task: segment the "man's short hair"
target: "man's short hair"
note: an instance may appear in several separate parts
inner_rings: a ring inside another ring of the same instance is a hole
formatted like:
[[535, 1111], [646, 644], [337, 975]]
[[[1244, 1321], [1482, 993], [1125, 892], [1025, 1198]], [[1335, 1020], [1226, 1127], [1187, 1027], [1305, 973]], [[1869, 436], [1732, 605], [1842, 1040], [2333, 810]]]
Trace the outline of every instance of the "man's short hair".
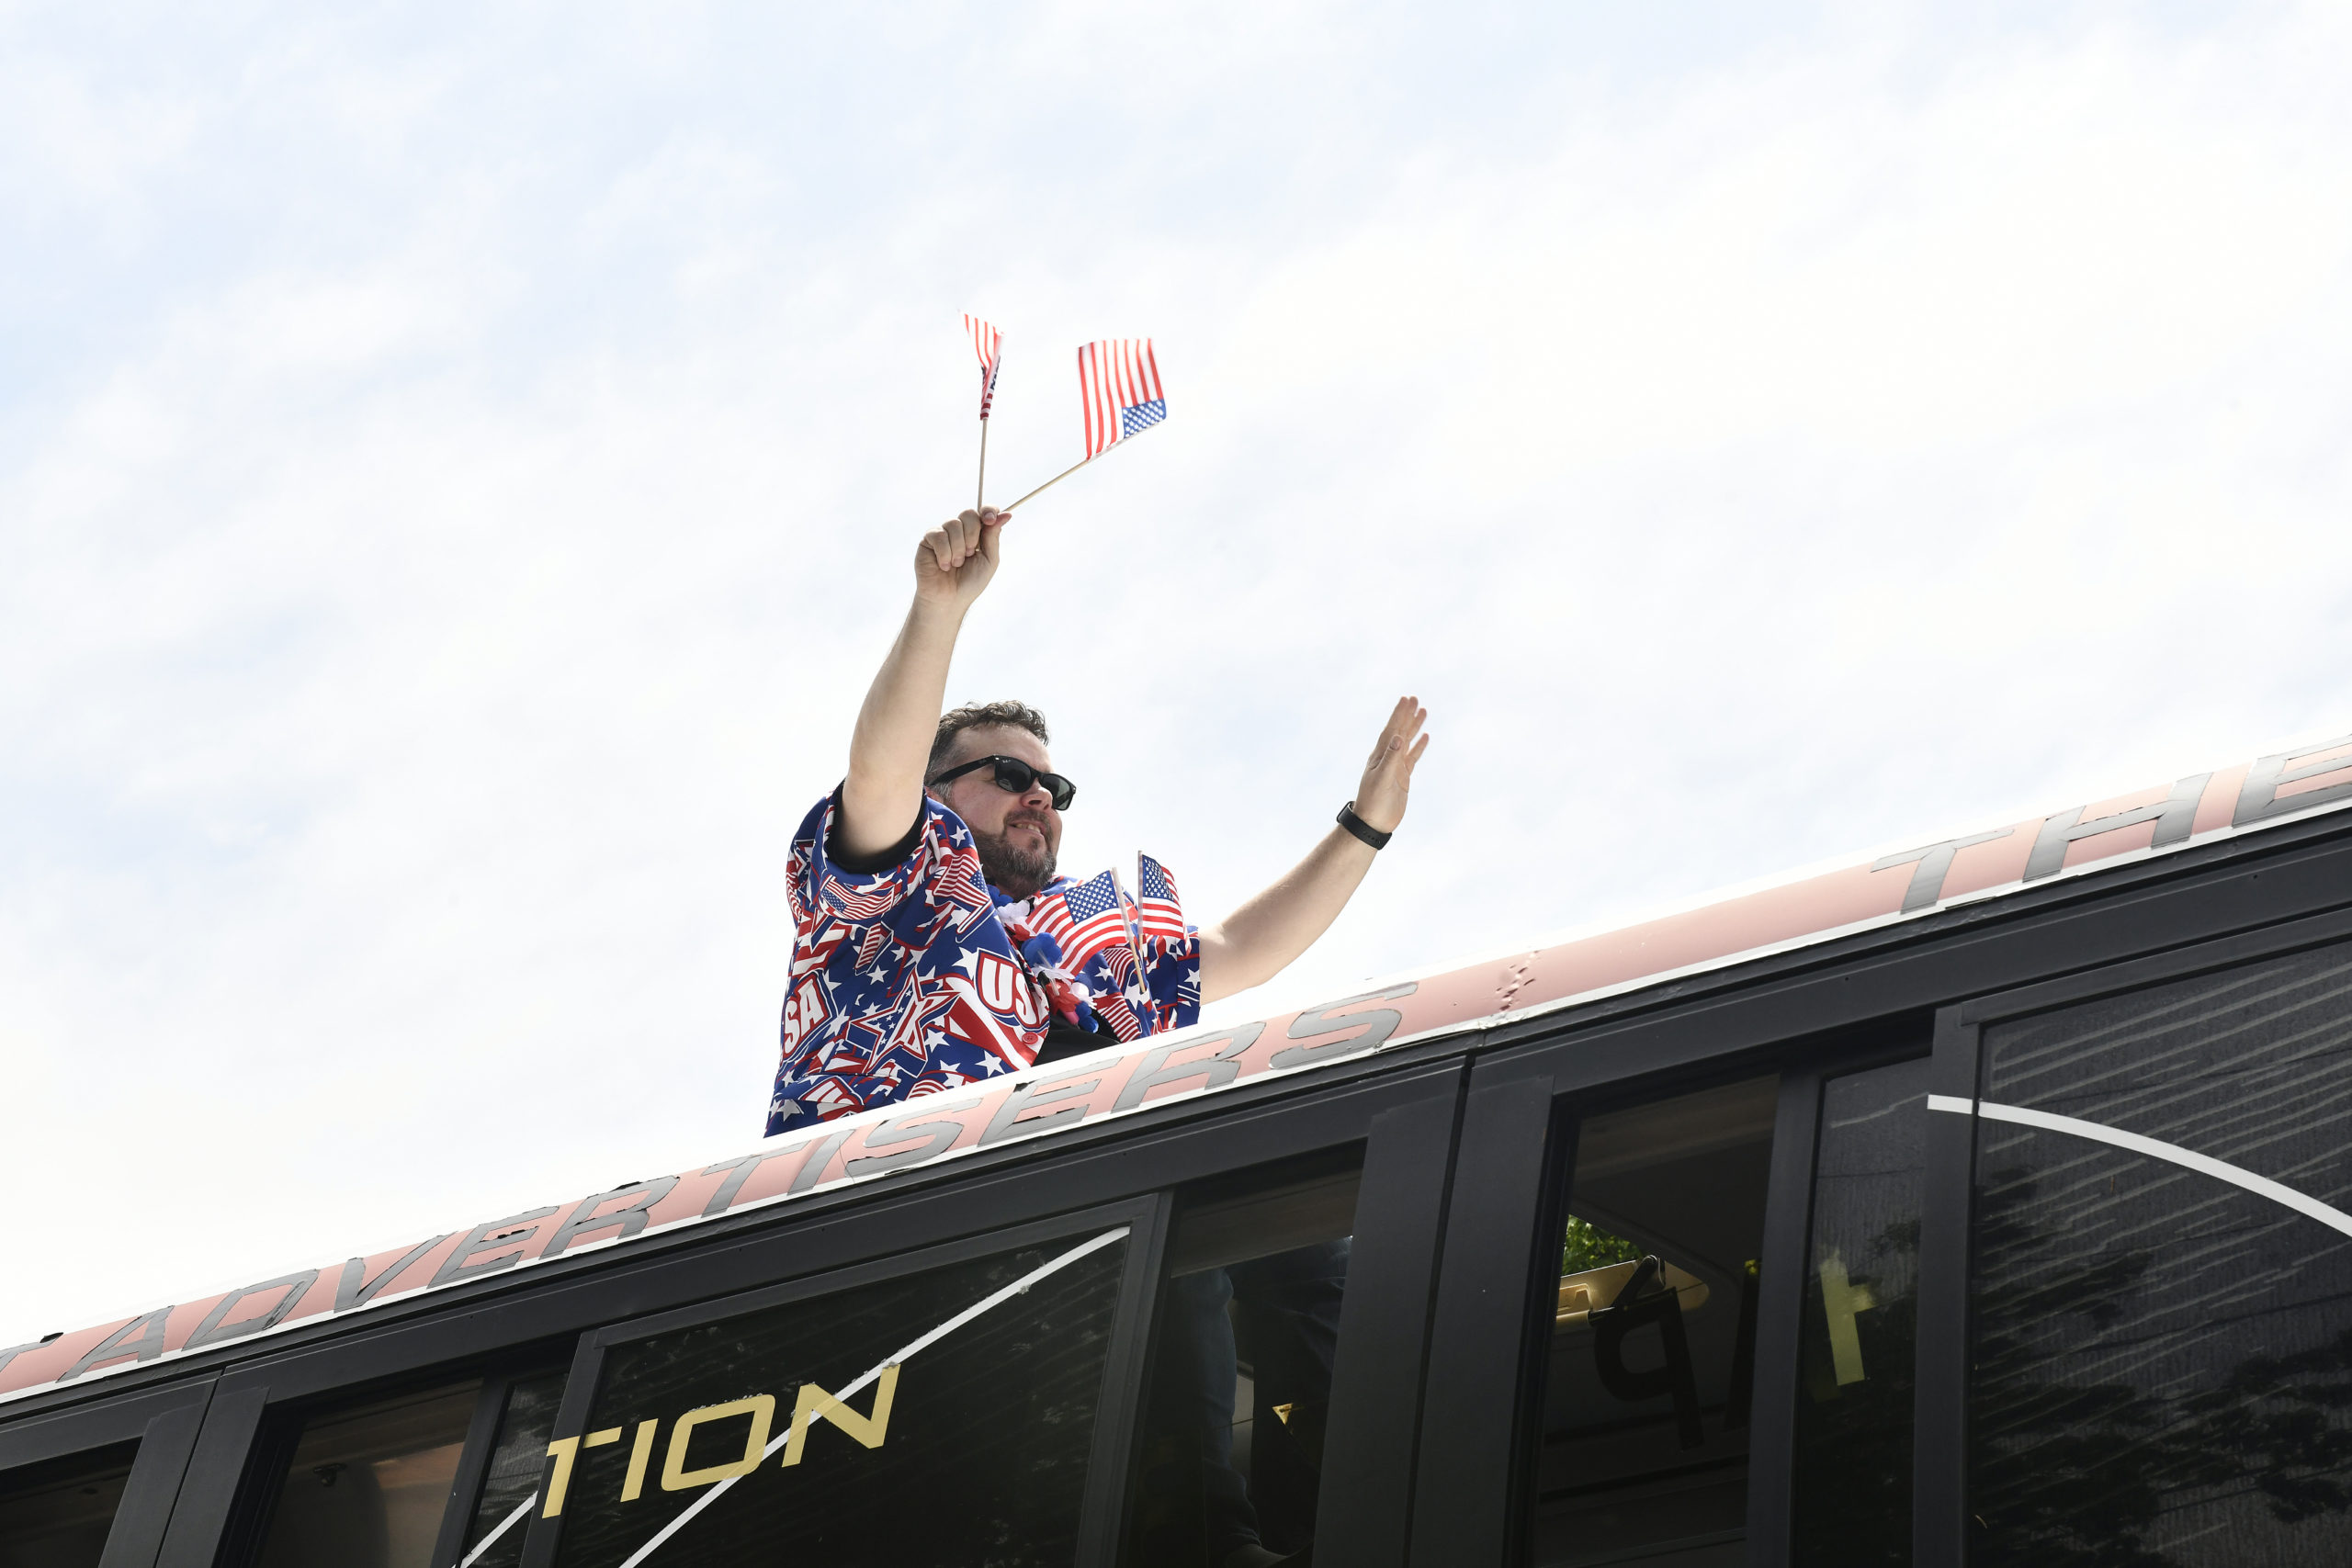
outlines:
[[1002, 700], [988, 703], [968, 705], [947, 711], [939, 721], [926, 767], [926, 780], [936, 774], [954, 748], [958, 736], [972, 728], [1000, 727], [1016, 728], [1033, 735], [1042, 743], [1050, 744], [1050, 733], [1044, 715], [1020, 701]]

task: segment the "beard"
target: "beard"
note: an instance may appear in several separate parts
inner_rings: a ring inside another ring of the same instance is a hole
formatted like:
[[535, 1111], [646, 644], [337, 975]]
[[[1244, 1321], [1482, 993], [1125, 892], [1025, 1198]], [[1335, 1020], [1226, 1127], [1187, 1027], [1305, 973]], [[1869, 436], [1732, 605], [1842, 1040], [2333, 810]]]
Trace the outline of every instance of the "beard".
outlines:
[[[973, 827], [971, 831], [986, 880], [993, 886], [1016, 898], [1030, 898], [1049, 883], [1055, 874], [1057, 861], [1049, 841], [1035, 852], [1012, 846], [1006, 833], [990, 833]], [[1042, 838], [1044, 826], [1012, 818], [1006, 823], [1008, 829], [1017, 824], [1037, 826]]]

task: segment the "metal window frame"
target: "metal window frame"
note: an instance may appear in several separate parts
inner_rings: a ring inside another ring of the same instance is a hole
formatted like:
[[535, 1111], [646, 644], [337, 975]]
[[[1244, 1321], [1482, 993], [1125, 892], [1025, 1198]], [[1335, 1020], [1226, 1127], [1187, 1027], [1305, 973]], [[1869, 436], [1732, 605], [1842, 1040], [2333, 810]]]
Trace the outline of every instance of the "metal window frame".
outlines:
[[110, 1525], [99, 1568], [153, 1568], [186, 1475], [214, 1384], [209, 1377], [195, 1383], [106, 1399], [0, 1428], [0, 1473], [34, 1465], [71, 1461], [74, 1456], [135, 1443], [137, 1447], [121, 1499]]
[[[314, 1417], [472, 1375], [480, 1380], [430, 1561], [435, 1568], [454, 1563], [487, 1470], [507, 1393], [517, 1381], [563, 1370], [541, 1347], [524, 1346], [481, 1365], [421, 1369], [398, 1378], [325, 1391], [314, 1396], [280, 1402], [255, 1401], [252, 1388], [234, 1391], [239, 1397], [226, 1422], [229, 1433], [248, 1432], [243, 1464], [226, 1486], [211, 1487], [218, 1497], [192, 1517], [210, 1530], [212, 1556], [202, 1556], [203, 1529], [176, 1535], [174, 1561], [241, 1568], [258, 1560], [288, 1476], [288, 1467], [309, 1424]], [[222, 1443], [207, 1451], [207, 1463], [226, 1470], [232, 1445]]]
[[1343, 1298], [1317, 1506], [1317, 1552], [1324, 1561], [1357, 1568], [1404, 1568], [1410, 1537], [1416, 1472], [1423, 1448], [1423, 1415], [1437, 1342], [1434, 1326], [1441, 1263], [1464, 1121], [1467, 1068], [1457, 1061], [1420, 1079], [1415, 1093], [1369, 1119], [1347, 1293]]
[[1573, 1136], [1564, 1136], [1555, 1076], [1541, 1064], [1480, 1063], [1471, 1076], [1449, 1204], [1422, 1407], [1423, 1416], [1410, 1521], [1410, 1563], [1488, 1564], [1505, 1562], [1516, 1538], [1515, 1506], [1532, 1465], [1521, 1438], [1529, 1418], [1521, 1387], [1538, 1302], [1531, 1283], [1556, 1173], [1573, 1155]]
[[[1970, 1290], [1976, 1117], [1944, 1116], [1931, 1119], [1921, 1242], [1914, 1493], [1914, 1568], [1959, 1568], [1969, 1560], [1973, 1521], [1968, 1485], [1972, 1322]], [[1938, 1014], [1931, 1093], [1975, 1101], [1982, 1095], [1983, 1032], [1987, 1026], [2352, 939], [2352, 909], [2339, 909], [2268, 923], [2256, 929], [1979, 996], [1941, 1009]]]
[[566, 1365], [559, 1359], [508, 1366], [484, 1378], [430, 1562], [434, 1568], [447, 1568], [459, 1562], [465, 1551], [466, 1536], [478, 1509], [510, 1396], [516, 1383], [567, 1372]]
[[508, 1370], [485, 1378], [478, 1394], [431, 1558], [432, 1568], [444, 1568], [458, 1562], [464, 1550], [464, 1537], [477, 1506], [479, 1493], [485, 1479], [497, 1431], [512, 1388], [522, 1373]]
[[1755, 1370], [1751, 1398], [1748, 1492], [1746, 1529], [1749, 1568], [1784, 1568], [1789, 1561], [1793, 1507], [1793, 1443], [1797, 1413], [1805, 1254], [1810, 1241], [1823, 1085], [1844, 1066], [1808, 1066], [1785, 1070], [1781, 1077], [1759, 1269]]
[[1792, 1562], [1793, 1483], [1802, 1348], [1801, 1335], [1817, 1189], [1822, 1107], [1829, 1082], [1849, 1075], [1933, 1057], [1929, 1021], [1905, 1019], [1890, 1024], [1876, 1042], [1853, 1036], [1825, 1041], [1782, 1071], [1762, 1249], [1755, 1381], [1752, 1394], [1747, 1543], [1748, 1568], [1785, 1568]]
[[1430, 1419], [1417, 1485], [1412, 1562], [1486, 1564], [1525, 1561], [1525, 1508], [1532, 1480], [1559, 1227], [1564, 1221], [1578, 1124], [1586, 1116], [1750, 1076], [1779, 1074], [1764, 1226], [1750, 1423], [1748, 1562], [1756, 1568], [1786, 1564], [1804, 1250], [1809, 1241], [1821, 1085], [1836, 1075], [1927, 1055], [1926, 1016], [1907, 1012], [1861, 1030], [1831, 1030], [1761, 1052], [1727, 1052], [1668, 1068], [1615, 1076], [1513, 1056], [1482, 1062], [1465, 1108], [1433, 1355]]

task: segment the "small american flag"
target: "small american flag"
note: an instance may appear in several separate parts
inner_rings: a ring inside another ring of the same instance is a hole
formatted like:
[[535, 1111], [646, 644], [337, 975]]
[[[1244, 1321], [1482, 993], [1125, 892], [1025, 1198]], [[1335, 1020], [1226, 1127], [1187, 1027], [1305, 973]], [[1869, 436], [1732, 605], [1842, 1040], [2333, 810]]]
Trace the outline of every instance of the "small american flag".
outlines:
[[1038, 900], [1033, 910], [1033, 922], [1062, 949], [1064, 967], [1075, 970], [1103, 950], [1125, 942], [1128, 935], [1125, 903], [1112, 874], [1106, 871], [1084, 883], [1069, 886]]
[[1175, 883], [1164, 867], [1147, 854], [1138, 854], [1138, 898], [1142, 935], [1181, 942], [1187, 933]]
[[984, 421], [989, 417], [994, 391], [1001, 365], [1002, 336], [990, 323], [966, 313], [963, 319], [981, 367], [981, 392], [979, 418]]
[[1096, 999], [1092, 1004], [1095, 1011], [1110, 1027], [1114, 1036], [1123, 1043], [1131, 1043], [1143, 1037], [1148, 1032], [1148, 1027], [1139, 1017], [1134, 1006], [1125, 997], [1110, 997]]
[[1150, 339], [1139, 340], [1104, 340], [1084, 345], [1078, 352], [1084, 417], [1086, 456], [1090, 460], [1120, 440], [1164, 420], [1167, 410]]

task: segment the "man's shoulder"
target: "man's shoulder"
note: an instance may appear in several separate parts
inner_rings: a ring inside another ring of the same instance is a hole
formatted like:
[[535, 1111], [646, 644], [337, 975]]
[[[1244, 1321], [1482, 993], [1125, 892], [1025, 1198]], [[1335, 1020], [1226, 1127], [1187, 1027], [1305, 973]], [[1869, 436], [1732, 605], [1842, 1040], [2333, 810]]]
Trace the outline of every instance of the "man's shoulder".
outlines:
[[921, 812], [898, 843], [873, 856], [858, 857], [842, 854], [834, 840], [840, 818], [842, 786], [838, 784], [810, 807], [792, 839], [795, 872], [848, 873], [853, 878], [878, 876], [897, 869], [916, 856], [927, 840], [935, 840], [947, 855], [973, 849], [971, 831], [954, 811], [927, 794], [921, 798]]
[[838, 797], [839, 788], [837, 784], [834, 789], [821, 795], [805, 814], [794, 836], [796, 845], [814, 844], [827, 823], [828, 817]]

